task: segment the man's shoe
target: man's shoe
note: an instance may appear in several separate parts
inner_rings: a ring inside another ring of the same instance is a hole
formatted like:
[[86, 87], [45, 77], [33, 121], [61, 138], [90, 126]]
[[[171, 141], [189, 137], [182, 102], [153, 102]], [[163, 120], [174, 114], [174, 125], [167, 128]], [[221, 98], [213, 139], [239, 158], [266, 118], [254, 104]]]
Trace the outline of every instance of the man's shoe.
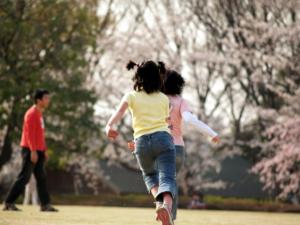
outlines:
[[40, 210], [43, 212], [58, 212], [58, 210], [49, 204], [48, 205], [44, 205], [40, 207], [42, 208]]
[[15, 204], [7, 203], [5, 203], [4, 206], [3, 211], [22, 211], [18, 208], [17, 208]]

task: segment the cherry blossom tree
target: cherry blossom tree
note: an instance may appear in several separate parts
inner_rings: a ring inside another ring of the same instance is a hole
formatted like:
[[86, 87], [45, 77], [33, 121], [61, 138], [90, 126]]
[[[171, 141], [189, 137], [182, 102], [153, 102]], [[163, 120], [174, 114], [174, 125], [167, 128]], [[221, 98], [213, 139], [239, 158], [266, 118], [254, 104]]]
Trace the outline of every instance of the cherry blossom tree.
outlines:
[[290, 194], [299, 194], [299, 107], [297, 101], [299, 97], [299, 33], [299, 2], [294, 0], [284, 1], [249, 1], [229, 0], [197, 1], [191, 0], [184, 3], [196, 17], [199, 22], [205, 27], [206, 41], [205, 47], [195, 55], [196, 60], [201, 60], [207, 68], [210, 65], [219, 70], [219, 77], [227, 88], [223, 101], [227, 104], [218, 106], [223, 109], [225, 114], [230, 120], [231, 134], [233, 138], [228, 147], [240, 149], [243, 155], [255, 164], [253, 171], [259, 175], [267, 190], [273, 191], [277, 196], [285, 198]]

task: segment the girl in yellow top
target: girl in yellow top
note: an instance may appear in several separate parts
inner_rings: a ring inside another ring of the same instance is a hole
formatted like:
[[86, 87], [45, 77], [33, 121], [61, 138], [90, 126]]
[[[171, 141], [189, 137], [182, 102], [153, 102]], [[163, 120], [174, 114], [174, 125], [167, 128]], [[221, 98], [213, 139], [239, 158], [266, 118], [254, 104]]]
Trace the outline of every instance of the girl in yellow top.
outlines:
[[139, 65], [131, 61], [127, 65], [128, 70], [136, 68], [136, 72], [133, 78], [134, 86], [134, 91], [125, 94], [116, 112], [112, 115], [107, 124], [106, 129], [106, 133], [109, 138], [114, 139], [118, 136], [118, 132], [112, 128], [114, 124], [120, 121], [127, 109], [131, 112], [134, 135], [136, 146], [134, 153], [143, 175], [143, 178], [149, 192], [151, 192], [157, 202], [163, 202], [163, 204], [157, 204], [156, 212], [158, 220], [162, 221], [162, 225], [173, 225], [173, 220], [171, 214], [173, 200], [176, 196], [175, 161], [175, 147], [168, 126], [167, 119], [169, 116], [169, 101], [167, 96], [160, 92], [162, 84], [161, 74], [165, 72], [164, 64], [151, 61], [144, 62]]

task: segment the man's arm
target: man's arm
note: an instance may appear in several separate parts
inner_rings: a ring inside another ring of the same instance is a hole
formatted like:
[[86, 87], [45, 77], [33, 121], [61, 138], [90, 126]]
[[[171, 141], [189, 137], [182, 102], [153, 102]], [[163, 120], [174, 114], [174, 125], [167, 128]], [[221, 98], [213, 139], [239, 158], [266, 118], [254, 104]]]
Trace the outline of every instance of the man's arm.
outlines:
[[32, 113], [30, 114], [29, 114], [25, 121], [27, 129], [27, 139], [29, 144], [29, 148], [31, 152], [31, 159], [32, 163], [36, 163], [38, 159], [37, 152], [36, 153], [37, 147], [37, 137], [38, 127], [40, 122], [38, 117], [36, 114]]

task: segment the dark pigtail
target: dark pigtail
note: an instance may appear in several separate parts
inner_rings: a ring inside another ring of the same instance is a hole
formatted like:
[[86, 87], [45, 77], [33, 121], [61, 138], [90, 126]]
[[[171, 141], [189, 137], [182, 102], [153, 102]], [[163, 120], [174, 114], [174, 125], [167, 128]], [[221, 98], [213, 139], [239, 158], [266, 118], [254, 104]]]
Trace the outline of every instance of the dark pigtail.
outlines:
[[137, 66], [139, 65], [134, 62], [130, 60], [127, 64], [126, 66], [127, 70], [131, 70], [134, 69], [135, 66]]
[[161, 74], [165, 74], [166, 72], [166, 68], [164, 63], [160, 61], [158, 63], [158, 67]]

